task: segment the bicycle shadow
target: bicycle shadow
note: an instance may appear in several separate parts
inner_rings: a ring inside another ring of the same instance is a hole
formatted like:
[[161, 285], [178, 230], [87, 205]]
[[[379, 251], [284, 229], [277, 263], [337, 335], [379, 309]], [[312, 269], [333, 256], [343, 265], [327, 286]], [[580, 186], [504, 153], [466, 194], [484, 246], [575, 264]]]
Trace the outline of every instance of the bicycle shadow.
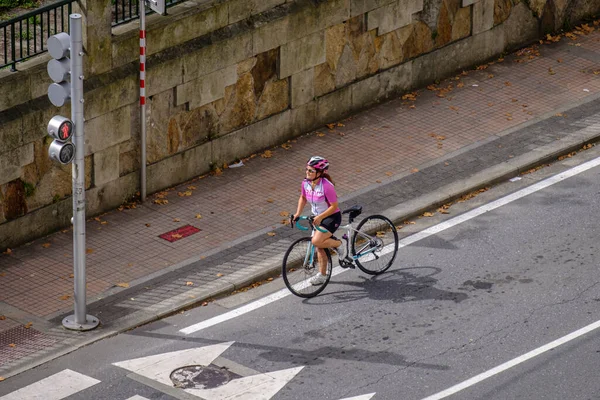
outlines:
[[[432, 300], [451, 301], [459, 303], [470, 297], [466, 293], [444, 290], [436, 287], [438, 280], [433, 277], [442, 271], [439, 267], [418, 267], [406, 268], [388, 271], [381, 275], [373, 276], [358, 275], [362, 282], [358, 282], [349, 280], [343, 281], [332, 279], [323, 293], [315, 298], [306, 299], [302, 302], [307, 305], [332, 304], [349, 302], [367, 298], [375, 300], [391, 301], [395, 303], [414, 301]], [[351, 288], [338, 291], [328, 291], [336, 285], [350, 286]], [[330, 301], [322, 301], [327, 297]]]

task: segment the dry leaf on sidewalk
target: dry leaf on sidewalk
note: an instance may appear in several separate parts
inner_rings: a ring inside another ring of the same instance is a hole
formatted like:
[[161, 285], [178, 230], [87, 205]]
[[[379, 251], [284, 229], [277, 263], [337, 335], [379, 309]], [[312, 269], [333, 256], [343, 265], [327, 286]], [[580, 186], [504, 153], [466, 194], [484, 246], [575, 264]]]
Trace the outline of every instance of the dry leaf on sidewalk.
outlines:
[[274, 200], [270, 198], [266, 200], [268, 203], [273, 203], [274, 201]]
[[6, 255], [10, 255], [12, 252], [13, 251], [9, 248], [8, 248], [2, 253]]
[[60, 296], [59, 299], [65, 301], [63, 300], [67, 300], [71, 298], [71, 296], [69, 295], [62, 295], [64, 296]]
[[290, 215], [289, 212], [285, 211], [282, 211], [278, 214], [283, 217], [288, 217]]
[[28, 329], [32, 327], [31, 326], [34, 324], [31, 322], [30, 322], [26, 324], [25, 323], [24, 328]]
[[46, 248], [48, 248], [52, 245], [49, 243], [45, 243], [41, 245], [43, 246], [41, 247]]
[[217, 277], [221, 277], [225, 275], [222, 273], [217, 273], [216, 275]]
[[195, 217], [197, 219], [201, 219], [202, 217], [202, 215], [200, 214], [196, 214]]
[[192, 191], [190, 190], [183, 192], [178, 192], [178, 196], [181, 197], [185, 197], [190, 196], [192, 195]]
[[179, 218], [175, 218], [174, 217], [173, 222], [180, 222], [180, 219]]
[[261, 157], [264, 158], [271, 158], [272, 156], [272, 152], [270, 150], [266, 150], [262, 155], [261, 153]]
[[268, 232], [267, 235], [271, 237], [274, 237], [276, 235], [275, 232]]
[[423, 215], [425, 217], [432, 217], [435, 215], [431, 212], [424, 212]]
[[188, 186], [187, 189], [191, 190], [195, 190], [197, 188], [194, 186]]
[[13, 348], [17, 346], [13, 343], [9, 344], [8, 346], [12, 348]]
[[87, 248], [86, 250], [86, 254], [90, 254], [94, 253], [94, 249], [90, 248]]
[[119, 283], [118, 283], [114, 286], [125, 288], [129, 288], [130, 284], [125, 282], [121, 282]]
[[4, 381], [6, 379], [4, 377], [0, 376], [0, 382]]
[[6, 318], [4, 315], [0, 315], [0, 321], [3, 320], [7, 319]]
[[186, 284], [186, 286], [192, 286], [195, 284], [193, 282], [189, 281], [187, 281]]

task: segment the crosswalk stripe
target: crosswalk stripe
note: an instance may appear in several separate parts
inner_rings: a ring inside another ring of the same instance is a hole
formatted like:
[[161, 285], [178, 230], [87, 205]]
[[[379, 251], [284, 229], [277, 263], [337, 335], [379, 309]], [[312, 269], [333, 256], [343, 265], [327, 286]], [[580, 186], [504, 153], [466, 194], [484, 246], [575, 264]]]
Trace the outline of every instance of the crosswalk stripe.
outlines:
[[100, 381], [90, 377], [68, 369], [66, 369], [60, 372], [1, 397], [0, 400], [60, 400], [65, 398], [99, 383]]

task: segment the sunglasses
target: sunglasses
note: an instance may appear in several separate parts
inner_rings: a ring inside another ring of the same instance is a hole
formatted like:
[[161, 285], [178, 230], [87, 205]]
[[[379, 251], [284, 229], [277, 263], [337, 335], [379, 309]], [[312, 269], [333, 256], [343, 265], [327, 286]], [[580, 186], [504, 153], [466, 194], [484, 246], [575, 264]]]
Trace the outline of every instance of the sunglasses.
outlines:
[[316, 170], [308, 168], [306, 168], [306, 172], [311, 173], [315, 173], [316, 171]]

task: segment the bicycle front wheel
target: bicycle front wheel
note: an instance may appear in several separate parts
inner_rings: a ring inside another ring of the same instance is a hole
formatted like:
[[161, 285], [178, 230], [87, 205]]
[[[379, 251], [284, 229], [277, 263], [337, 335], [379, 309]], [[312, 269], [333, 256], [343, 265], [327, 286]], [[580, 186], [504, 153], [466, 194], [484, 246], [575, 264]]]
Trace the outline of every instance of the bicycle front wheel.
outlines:
[[285, 284], [292, 293], [297, 296], [307, 298], [314, 297], [323, 291], [330, 279], [332, 271], [332, 262], [331, 255], [328, 249], [324, 249], [327, 261], [326, 273], [324, 282], [318, 285], [313, 285], [311, 280], [319, 271], [319, 264], [317, 252], [317, 248], [312, 245], [310, 237], [304, 237], [294, 242], [288, 249], [284, 256], [282, 267], [282, 274]]
[[397, 230], [393, 223], [386, 217], [379, 215], [371, 215], [361, 221], [353, 235], [352, 240], [352, 252], [356, 257], [356, 264], [362, 271], [368, 274], [375, 275], [385, 272], [392, 264], [396, 256], [399, 245]]

